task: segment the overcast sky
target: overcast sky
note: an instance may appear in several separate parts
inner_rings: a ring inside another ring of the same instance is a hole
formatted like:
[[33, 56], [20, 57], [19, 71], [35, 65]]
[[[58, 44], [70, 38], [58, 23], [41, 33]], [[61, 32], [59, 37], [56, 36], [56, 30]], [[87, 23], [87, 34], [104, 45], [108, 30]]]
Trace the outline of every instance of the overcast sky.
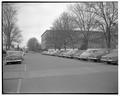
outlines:
[[59, 16], [63, 11], [67, 10], [67, 7], [71, 4], [67, 3], [18, 3], [17, 5], [19, 9], [18, 14], [18, 22], [17, 22], [19, 27], [22, 32], [23, 38], [22, 46], [26, 45], [27, 42], [30, 38], [35, 37], [39, 40], [40, 43], [41, 41], [41, 36], [45, 31], [46, 30], [51, 28], [49, 27], [51, 27], [54, 20], [59, 17]]

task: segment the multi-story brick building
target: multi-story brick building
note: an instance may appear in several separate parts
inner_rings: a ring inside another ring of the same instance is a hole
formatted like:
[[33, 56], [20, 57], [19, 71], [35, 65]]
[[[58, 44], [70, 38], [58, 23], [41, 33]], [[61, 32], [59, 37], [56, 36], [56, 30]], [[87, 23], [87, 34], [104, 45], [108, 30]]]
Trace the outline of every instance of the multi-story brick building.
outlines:
[[[81, 31], [75, 30], [77, 31], [67, 31], [59, 30], [55, 31], [51, 30], [47, 30], [42, 34], [41, 39], [42, 39], [41, 42], [42, 49], [47, 49], [60, 48], [64, 48], [65, 43], [64, 45], [65, 42], [66, 44], [66, 48], [72, 48], [73, 46], [74, 43], [74, 48], [81, 48], [82, 44], [83, 46], [84, 35], [83, 37], [83, 32]], [[104, 33], [102, 32], [94, 31], [90, 31], [88, 34], [88, 48], [105, 48], [106, 46], [106, 42], [104, 37]], [[72, 41], [69, 40], [72, 38], [73, 39]], [[71, 34], [71, 37], [71, 38], [70, 38], [69, 37]]]

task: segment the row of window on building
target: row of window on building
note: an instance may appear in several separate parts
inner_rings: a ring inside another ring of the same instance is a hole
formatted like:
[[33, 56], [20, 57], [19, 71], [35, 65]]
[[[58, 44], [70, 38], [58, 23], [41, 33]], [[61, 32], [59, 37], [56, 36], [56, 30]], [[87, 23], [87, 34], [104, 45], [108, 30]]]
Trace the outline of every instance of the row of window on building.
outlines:
[[[67, 48], [83, 48], [81, 47], [86, 44], [83, 43], [85, 43], [84, 40], [84, 35], [83, 31], [76, 30], [72, 31], [64, 30], [47, 30], [42, 34], [41, 39], [41, 45], [42, 49], [61, 49], [66, 47]], [[103, 32], [95, 31], [89, 31], [91, 32], [86, 32], [87, 34], [88, 43], [87, 48], [104, 48], [108, 47], [106, 45], [105, 37]], [[115, 48], [116, 48], [118, 40], [117, 35], [114, 35], [111, 39], [111, 44], [112, 46], [110, 47]]]

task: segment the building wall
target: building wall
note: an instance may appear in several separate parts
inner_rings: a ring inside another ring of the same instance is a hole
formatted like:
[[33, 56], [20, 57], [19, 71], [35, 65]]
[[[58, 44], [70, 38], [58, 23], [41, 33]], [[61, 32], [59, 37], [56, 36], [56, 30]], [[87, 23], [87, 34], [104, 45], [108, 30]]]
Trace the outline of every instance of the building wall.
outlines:
[[[63, 44], [63, 40], [67, 40], [65, 36], [69, 33], [66, 31], [67, 32], [59, 30], [58, 31], [46, 30], [41, 37], [42, 38], [41, 43], [42, 49], [43, 49], [47, 48], [45, 49], [56, 48], [54, 47], [59, 48], [59, 47], [64, 48]], [[88, 33], [89, 38], [88, 43], [88, 48], [104, 48], [106, 47], [106, 43], [104, 38], [104, 34], [101, 32], [96, 31], [92, 31]], [[73, 31], [75, 32], [71, 34], [75, 36], [72, 37], [75, 38], [74, 45], [75, 48], [80, 48], [82, 45], [84, 36], [83, 35], [82, 31]], [[67, 48], [71, 48], [73, 46], [69, 43], [67, 43]]]

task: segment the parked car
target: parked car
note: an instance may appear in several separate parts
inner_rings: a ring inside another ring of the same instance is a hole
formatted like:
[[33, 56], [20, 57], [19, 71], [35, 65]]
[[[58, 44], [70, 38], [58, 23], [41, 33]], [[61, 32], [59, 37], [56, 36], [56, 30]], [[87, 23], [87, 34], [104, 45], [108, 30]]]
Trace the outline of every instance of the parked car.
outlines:
[[73, 50], [67, 50], [63, 52], [62, 57], [67, 57], [67, 54]]
[[100, 61], [101, 57], [104, 55], [108, 54], [109, 52], [109, 50], [107, 49], [101, 49], [103, 48], [96, 50], [95, 49], [94, 53], [89, 56], [88, 55], [88, 59], [96, 61]]
[[101, 61], [108, 62], [106, 63], [111, 63], [118, 64], [118, 49], [114, 49], [110, 51], [110, 53], [101, 57]]
[[48, 50], [48, 54], [46, 55], [51, 55], [56, 51], [54, 50]]
[[62, 56], [65, 57], [67, 57], [67, 53], [68, 54], [72, 52], [72, 50], [66, 50], [63, 54]]
[[50, 53], [48, 51], [44, 51], [43, 50], [42, 55], [48, 55]]
[[55, 53], [54, 51], [52, 55], [55, 56], [59, 55], [61, 51], [60, 50], [56, 50]]
[[60, 50], [53, 50], [49, 52], [50, 55], [55, 56], [55, 54]]
[[64, 54], [70, 50], [61, 50], [61, 51], [58, 56], [63, 57], [64, 57]]
[[66, 57], [71, 58], [73, 58], [73, 55], [79, 51], [80, 50], [70, 50], [66, 55]]
[[98, 49], [87, 49], [86, 51], [81, 54], [78, 58], [80, 59], [87, 60], [89, 56], [93, 55], [97, 50], [100, 50]]
[[23, 55], [22, 51], [9, 51], [11, 50], [7, 51], [6, 62], [6, 64], [9, 63], [17, 62], [22, 63], [23, 59]]
[[75, 53], [74, 53], [72, 57], [78, 59], [83, 52], [85, 52], [85, 50], [79, 50]]
[[58, 56], [59, 58], [60, 55], [60, 53], [61, 55], [64, 50], [58, 50], [54, 55], [54, 56]]

